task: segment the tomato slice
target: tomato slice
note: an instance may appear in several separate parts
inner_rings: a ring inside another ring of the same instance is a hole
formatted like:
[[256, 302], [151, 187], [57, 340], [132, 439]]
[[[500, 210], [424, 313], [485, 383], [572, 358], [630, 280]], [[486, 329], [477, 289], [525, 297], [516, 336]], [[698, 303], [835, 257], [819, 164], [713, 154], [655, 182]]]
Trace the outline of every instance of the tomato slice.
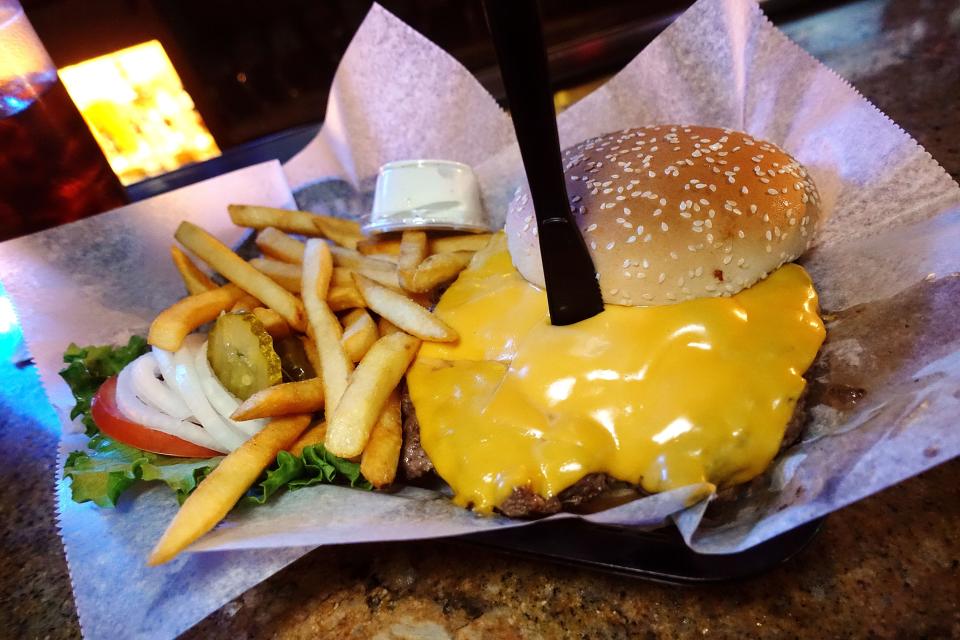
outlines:
[[117, 377], [113, 376], [103, 383], [91, 402], [91, 416], [102, 433], [118, 441], [142, 450], [165, 455], [190, 458], [209, 458], [223, 454], [129, 420], [122, 415], [117, 407], [116, 398]]

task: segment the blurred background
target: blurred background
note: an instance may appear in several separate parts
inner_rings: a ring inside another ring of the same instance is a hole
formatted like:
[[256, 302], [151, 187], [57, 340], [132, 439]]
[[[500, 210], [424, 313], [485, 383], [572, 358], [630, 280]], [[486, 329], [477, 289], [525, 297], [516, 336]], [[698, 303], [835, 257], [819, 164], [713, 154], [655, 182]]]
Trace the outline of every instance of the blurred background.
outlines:
[[[121, 182], [127, 185], [214, 157], [252, 141], [323, 121], [328, 88], [339, 60], [372, 2], [353, 0], [282, 0], [274, 3], [257, 0], [22, 0], [23, 7], [51, 56], [70, 95], [80, 109]], [[634, 0], [541, 0], [556, 105], [561, 109], [585, 94], [628, 61], [692, 2], [681, 0], [642, 2]], [[503, 96], [480, 0], [382, 0], [381, 4], [448, 51], [476, 75], [499, 101]], [[766, 0], [764, 10], [776, 21], [791, 19], [840, 3], [809, 0]]]

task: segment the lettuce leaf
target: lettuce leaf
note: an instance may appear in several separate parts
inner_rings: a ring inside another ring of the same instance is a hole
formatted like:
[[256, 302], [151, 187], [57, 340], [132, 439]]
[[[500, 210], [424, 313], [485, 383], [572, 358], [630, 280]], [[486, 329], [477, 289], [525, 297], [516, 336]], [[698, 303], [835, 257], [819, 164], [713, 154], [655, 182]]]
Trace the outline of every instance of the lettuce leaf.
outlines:
[[140, 336], [132, 336], [126, 346], [92, 346], [80, 347], [75, 344], [69, 346], [64, 355], [64, 362], [68, 365], [59, 372], [70, 387], [76, 402], [70, 414], [71, 420], [81, 416], [88, 436], [93, 436], [100, 433], [90, 415], [90, 404], [94, 395], [105, 380], [119, 373], [123, 368], [148, 350], [146, 340]]
[[143, 451], [123, 444], [103, 435], [98, 435], [91, 439], [88, 451], [75, 451], [69, 454], [64, 469], [64, 477], [71, 479], [71, 496], [74, 501], [80, 503], [91, 501], [102, 507], [115, 507], [121, 494], [139, 480], [150, 481], [162, 481], [175, 491], [178, 500], [181, 504], [200, 482], [218, 465], [222, 458], [196, 459], [174, 457]]
[[146, 452], [119, 442], [100, 433], [90, 414], [90, 402], [105, 380], [119, 373], [123, 368], [148, 350], [146, 340], [140, 336], [132, 336], [125, 346], [79, 346], [71, 344], [63, 356], [67, 366], [59, 372], [70, 387], [76, 402], [71, 412], [71, 418], [81, 417], [90, 440], [87, 451], [72, 451], [65, 462], [64, 477], [70, 479], [72, 500], [79, 503], [91, 501], [102, 507], [115, 507], [121, 494], [139, 480], [150, 481], [163, 481], [174, 490], [181, 503], [219, 462], [223, 457], [207, 459], [188, 459]]
[[263, 504], [275, 493], [283, 487], [293, 490], [317, 484], [341, 484], [368, 490], [372, 490], [372, 485], [360, 474], [360, 464], [340, 458], [327, 451], [321, 443], [305, 447], [299, 458], [284, 450], [278, 453], [275, 467], [267, 471], [264, 480], [250, 490], [245, 501], [250, 504]]
[[[121, 495], [138, 481], [163, 481], [174, 491], [181, 504], [223, 458], [187, 459], [148, 452], [126, 445], [100, 433], [90, 415], [90, 403], [103, 382], [119, 372], [128, 364], [148, 350], [146, 342], [141, 336], [132, 336], [125, 346], [79, 346], [71, 344], [64, 355], [66, 366], [60, 373], [70, 387], [76, 401], [70, 418], [81, 416], [90, 440], [87, 450], [71, 452], [65, 462], [64, 477], [70, 479], [72, 500], [79, 503], [91, 501], [101, 507], [115, 507]], [[299, 458], [285, 451], [278, 452], [275, 466], [265, 472], [263, 481], [251, 488], [245, 501], [261, 505], [282, 488], [296, 489], [321, 483], [345, 484], [357, 488], [372, 489], [371, 484], [362, 477], [359, 464], [336, 457], [320, 444], [305, 448]]]

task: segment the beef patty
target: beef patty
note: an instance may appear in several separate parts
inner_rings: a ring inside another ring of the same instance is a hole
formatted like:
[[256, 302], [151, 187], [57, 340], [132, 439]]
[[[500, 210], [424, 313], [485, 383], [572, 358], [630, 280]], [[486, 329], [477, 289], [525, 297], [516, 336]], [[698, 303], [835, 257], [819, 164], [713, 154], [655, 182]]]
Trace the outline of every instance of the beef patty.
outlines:
[[[554, 497], [546, 498], [536, 493], [528, 487], [519, 487], [496, 509], [499, 513], [514, 518], [533, 518], [546, 516], [562, 511], [574, 510], [612, 490], [632, 486], [605, 473], [590, 473]], [[420, 429], [415, 409], [407, 388], [402, 385], [403, 437], [400, 465], [406, 480], [420, 479], [435, 470], [420, 441]], [[781, 443], [781, 451], [798, 440], [804, 427], [806, 416], [805, 406], [807, 394], [805, 390], [798, 401]], [[639, 495], [639, 487], [633, 487]]]

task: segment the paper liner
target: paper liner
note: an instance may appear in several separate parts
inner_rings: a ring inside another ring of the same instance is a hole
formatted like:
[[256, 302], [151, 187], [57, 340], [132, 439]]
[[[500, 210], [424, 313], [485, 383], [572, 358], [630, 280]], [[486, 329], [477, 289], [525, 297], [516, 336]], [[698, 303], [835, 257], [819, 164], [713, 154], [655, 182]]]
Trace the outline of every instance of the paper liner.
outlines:
[[[956, 418], [960, 413], [960, 329], [956, 320], [960, 291], [954, 272], [960, 271], [960, 190], [922, 148], [850, 86], [786, 39], [752, 3], [736, 0], [700, 0], [611, 81], [559, 117], [564, 144], [627, 126], [681, 122], [734, 127], [777, 143], [799, 158], [815, 177], [829, 212], [804, 263], [813, 276], [828, 314], [828, 341], [811, 373], [810, 421], [803, 441], [789, 449], [745, 491], [683, 510], [703, 489], [691, 487], [637, 501], [590, 517], [598, 522], [653, 526], [672, 516], [688, 542], [697, 551], [721, 553], [743, 549], [960, 454]], [[164, 568], [145, 570], [142, 561], [176, 509], [171, 493], [158, 486], [125, 498], [116, 512], [68, 502], [62, 482], [58, 490], [59, 518], [84, 633], [90, 636], [171, 637], [316, 544], [428, 537], [524, 524], [504, 519], [474, 517], [432, 494], [410, 488], [394, 496], [323, 486], [282, 494], [263, 509], [239, 510], [193, 548], [212, 552], [186, 555]], [[458, 63], [376, 5], [344, 56], [334, 82], [327, 121], [319, 137], [285, 167], [288, 179], [311, 208], [355, 216], [365, 213], [376, 168], [384, 161], [423, 157], [461, 160], [475, 166], [491, 218], [502, 223], [507, 200], [524, 179], [508, 120], [492, 100]], [[237, 201], [283, 206], [291, 200], [275, 163], [243, 170], [107, 214], [0, 245], [0, 274], [15, 304], [46, 392], [66, 428], [70, 395], [56, 374], [66, 344], [115, 342], [144, 330], [153, 315], [183, 293], [167, 253], [177, 221], [186, 217], [232, 244], [244, 234], [229, 223], [223, 207]], [[62, 452], [75, 445], [66, 435]]]

